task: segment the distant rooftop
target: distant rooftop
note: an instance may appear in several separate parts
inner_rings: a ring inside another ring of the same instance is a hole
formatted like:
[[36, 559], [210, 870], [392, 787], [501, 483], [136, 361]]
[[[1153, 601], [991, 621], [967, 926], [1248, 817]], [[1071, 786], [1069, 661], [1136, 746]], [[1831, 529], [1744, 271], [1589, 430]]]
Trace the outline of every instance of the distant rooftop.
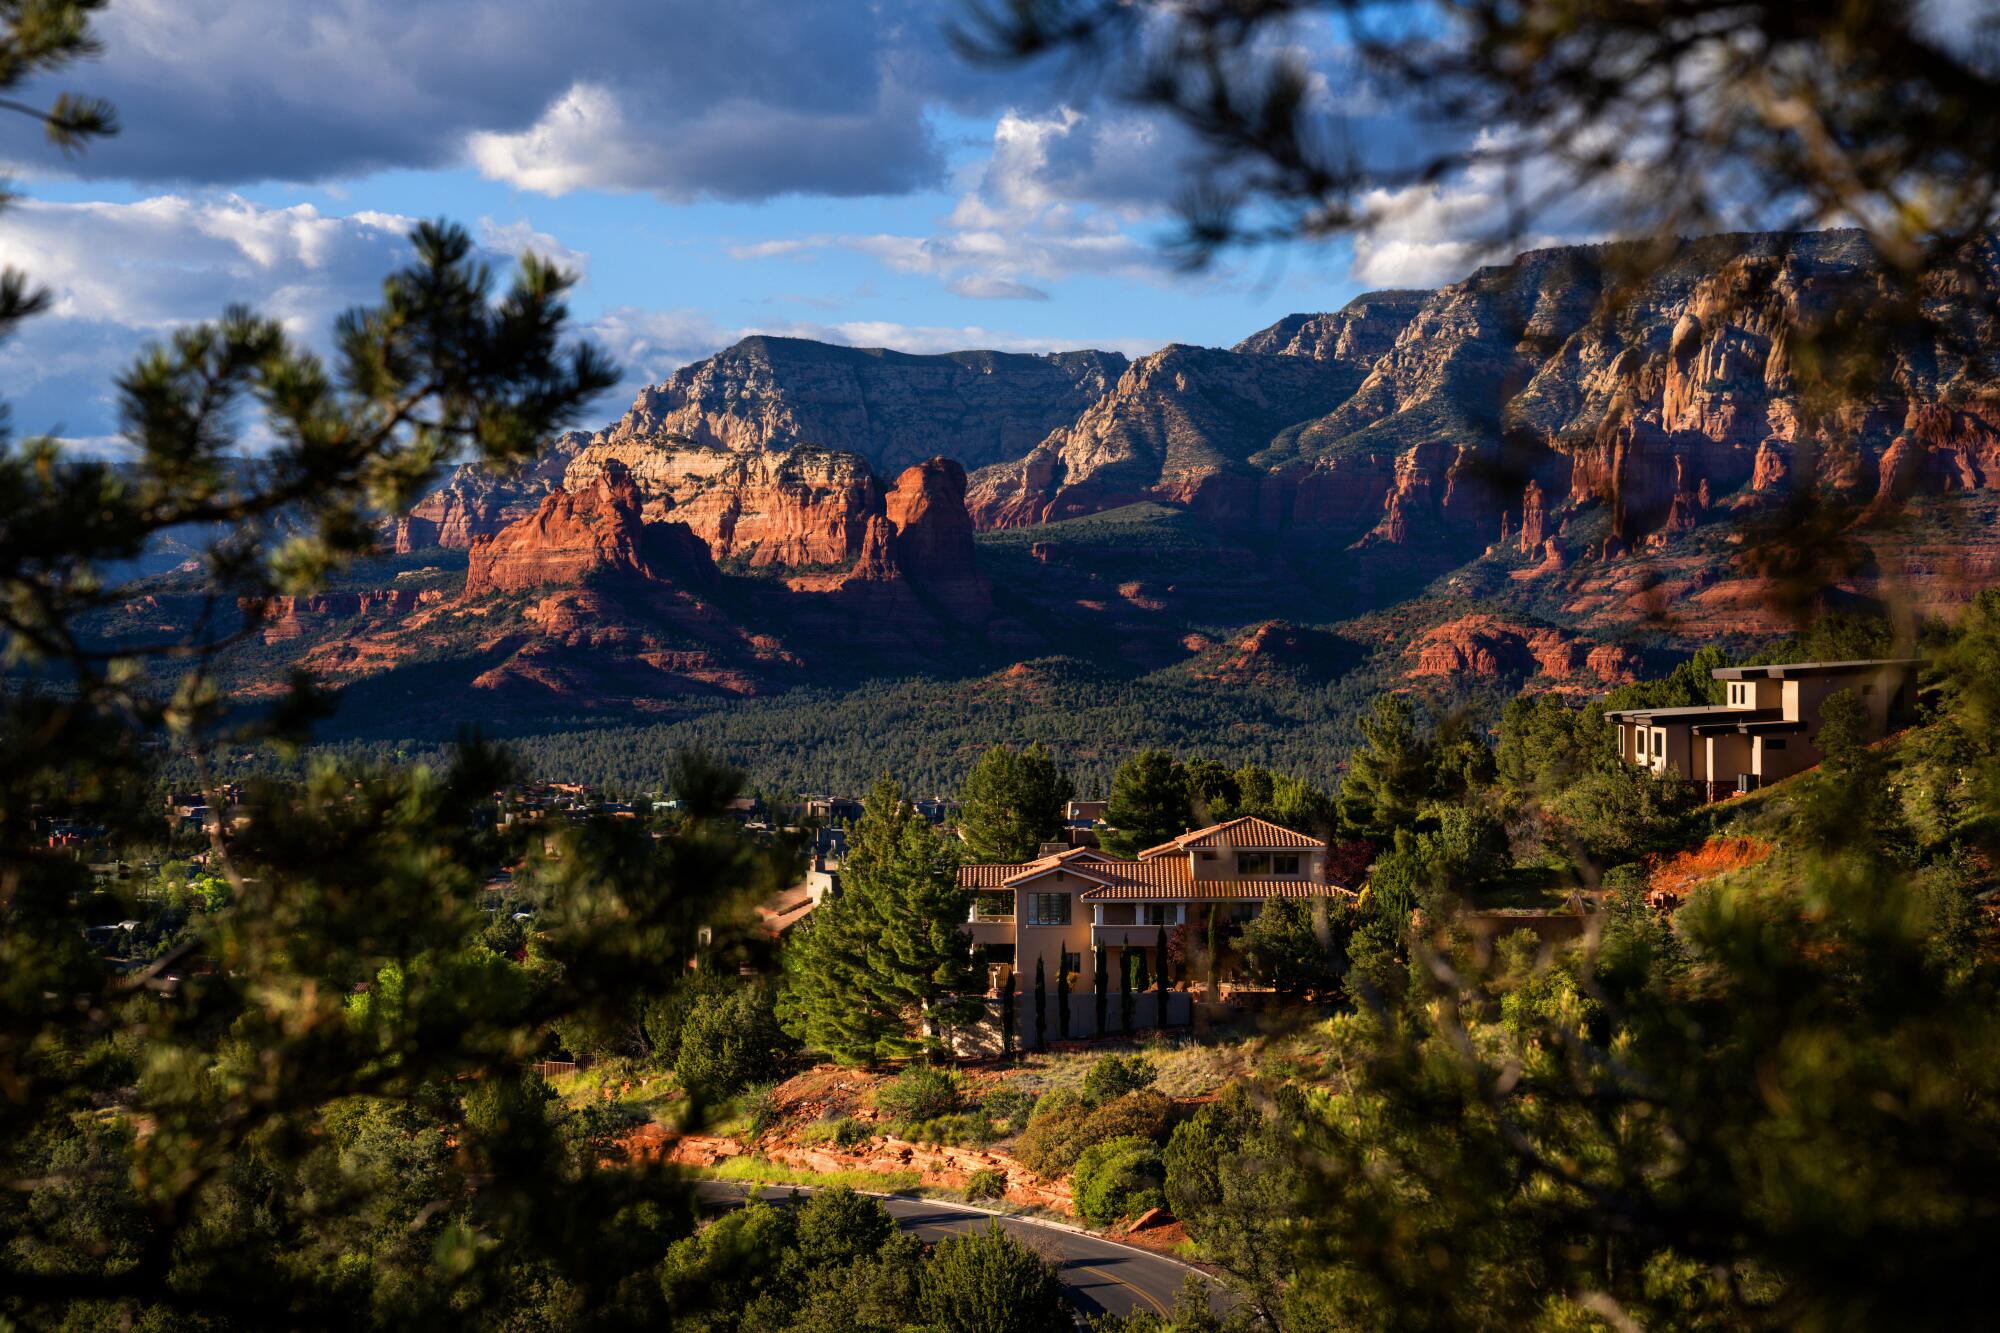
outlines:
[[1714, 679], [1728, 681], [1763, 679], [1783, 679], [1819, 675], [1858, 673], [1888, 668], [1920, 666], [1923, 661], [1920, 657], [1894, 659], [1868, 659], [1845, 661], [1796, 663], [1716, 668], [1710, 673]]

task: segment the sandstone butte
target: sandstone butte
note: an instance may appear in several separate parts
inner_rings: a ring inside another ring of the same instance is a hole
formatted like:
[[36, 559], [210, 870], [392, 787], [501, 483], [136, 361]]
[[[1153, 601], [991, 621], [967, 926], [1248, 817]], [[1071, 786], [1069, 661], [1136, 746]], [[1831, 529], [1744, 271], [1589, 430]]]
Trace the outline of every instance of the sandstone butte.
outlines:
[[[1958, 526], [1904, 522], [1920, 501], [2000, 490], [2000, 430], [1991, 357], [1916, 331], [1895, 347], [1874, 389], [1816, 415], [1800, 391], [1796, 341], [1837, 298], [1874, 299], [1876, 261], [1856, 232], [1727, 235], [1687, 242], [1631, 284], [1632, 247], [1590, 246], [1533, 251], [1433, 291], [1371, 292], [1335, 312], [1292, 315], [1227, 350], [1173, 345], [1133, 361], [1111, 353], [914, 355], [752, 337], [643, 391], [622, 419], [595, 433], [571, 433], [508, 478], [463, 467], [387, 533], [400, 551], [466, 550], [470, 599], [617, 567], [697, 601], [715, 570], [767, 574], [761, 601], [801, 639], [901, 652], [937, 642], [939, 626], [1050, 651], [1060, 644], [997, 614], [971, 536], [1153, 501], [1187, 509], [1217, 537], [1206, 568], [1077, 588], [1069, 606], [1097, 617], [1088, 650], [1150, 657], [1206, 635], [1176, 616], [1239, 551], [1339, 554], [1313, 567], [1347, 579], [1383, 607], [1422, 580], [1488, 568], [1509, 602], [1500, 620], [1419, 626], [1405, 658], [1411, 678], [1527, 671], [1578, 687], [1621, 679], [1632, 664], [1601, 640], [1638, 626], [1692, 639], [1785, 629], [1789, 591], [1759, 567], [1758, 534], [1783, 533], [1789, 506], [1811, 497], [1845, 506], [1846, 593], [1864, 598], [1892, 585], [1927, 609], [2000, 574], [1994, 523], [1975, 505]], [[1984, 348], [1995, 344], [1979, 295], [2000, 285], [2000, 259], [1989, 242], [1970, 268], [1929, 280], [1929, 306]], [[281, 640], [338, 618], [342, 608], [276, 607], [265, 632]], [[568, 528], [609, 503], [631, 529], [600, 538]], [[1214, 670], [1258, 671], [1284, 648], [1272, 639]], [[370, 605], [352, 611], [357, 624], [443, 614]], [[572, 634], [585, 607], [574, 599], [540, 618]], [[759, 661], [812, 659], [800, 642], [765, 644]], [[723, 651], [720, 630], [671, 651]], [[616, 499], [580, 502], [615, 473]], [[1053, 543], [1034, 543], [1034, 560], [1057, 560]], [[1497, 586], [1474, 578], [1463, 587], [1482, 598]], [[1249, 630], [1277, 607], [1245, 611]]]

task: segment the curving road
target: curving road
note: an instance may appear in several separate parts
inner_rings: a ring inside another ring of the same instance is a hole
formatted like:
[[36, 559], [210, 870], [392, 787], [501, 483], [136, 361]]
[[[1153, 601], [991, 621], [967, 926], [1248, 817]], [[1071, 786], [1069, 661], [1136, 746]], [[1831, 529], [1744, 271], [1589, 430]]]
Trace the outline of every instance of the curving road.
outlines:
[[[1169, 1314], [1187, 1274], [1202, 1276], [1196, 1268], [1160, 1255], [1059, 1226], [929, 1199], [899, 1195], [875, 1195], [903, 1229], [931, 1242], [998, 1221], [1005, 1230], [1057, 1261], [1069, 1299], [1086, 1315], [1101, 1313], [1124, 1315], [1138, 1309]], [[750, 1187], [734, 1182], [700, 1181], [696, 1190], [705, 1207], [720, 1208], [737, 1206], [747, 1198]], [[769, 1186], [761, 1194], [769, 1202], [783, 1203], [795, 1187]], [[809, 1192], [812, 1187], [798, 1186], [799, 1192]]]

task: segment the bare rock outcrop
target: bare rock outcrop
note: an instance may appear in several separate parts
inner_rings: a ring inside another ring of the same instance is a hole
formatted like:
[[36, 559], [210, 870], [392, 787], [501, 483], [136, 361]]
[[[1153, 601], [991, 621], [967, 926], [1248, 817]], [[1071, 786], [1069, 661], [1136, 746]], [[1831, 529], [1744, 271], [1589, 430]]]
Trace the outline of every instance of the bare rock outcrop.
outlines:
[[717, 573], [706, 546], [682, 523], [646, 523], [638, 490], [622, 468], [606, 472], [589, 488], [574, 492], [558, 489], [545, 498], [535, 513], [474, 544], [469, 553], [464, 596], [467, 600], [497, 593], [518, 593], [549, 584], [574, 584], [593, 574], [621, 576], [662, 583], [683, 580], [712, 585]]
[[608, 432], [612, 439], [678, 437], [692, 444], [741, 452], [789, 448], [802, 444], [859, 454], [884, 475], [936, 454], [943, 444], [967, 467], [1019, 457], [1054, 430], [1069, 423], [1108, 390], [1127, 365], [1122, 355], [1091, 350], [1041, 356], [980, 351], [927, 355], [829, 345], [802, 339], [754, 336], [682, 370], [641, 393], [626, 417]]

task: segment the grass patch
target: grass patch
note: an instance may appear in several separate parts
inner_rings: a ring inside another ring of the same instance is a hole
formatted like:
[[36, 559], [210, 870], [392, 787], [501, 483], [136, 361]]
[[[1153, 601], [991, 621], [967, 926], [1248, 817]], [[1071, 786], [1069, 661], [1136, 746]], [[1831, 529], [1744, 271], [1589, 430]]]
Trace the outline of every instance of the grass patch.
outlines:
[[774, 1186], [847, 1186], [858, 1191], [881, 1193], [913, 1193], [919, 1189], [921, 1174], [915, 1170], [886, 1172], [859, 1170], [817, 1172], [752, 1156], [743, 1156], [729, 1159], [713, 1167], [701, 1168], [695, 1173], [702, 1178]]

